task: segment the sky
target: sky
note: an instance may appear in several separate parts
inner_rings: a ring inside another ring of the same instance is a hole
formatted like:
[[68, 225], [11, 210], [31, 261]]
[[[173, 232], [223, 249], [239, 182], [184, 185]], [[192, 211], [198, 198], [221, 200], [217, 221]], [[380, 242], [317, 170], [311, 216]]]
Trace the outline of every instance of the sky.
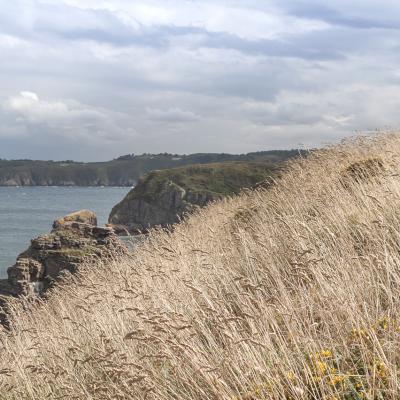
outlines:
[[335, 142], [359, 132], [398, 128], [400, 115], [400, 3], [396, 0], [238, 0], [0, 0], [0, 158], [69, 159], [89, 161], [108, 160], [127, 153], [177, 153], [218, 152], [239, 153], [275, 149], [310, 148]]

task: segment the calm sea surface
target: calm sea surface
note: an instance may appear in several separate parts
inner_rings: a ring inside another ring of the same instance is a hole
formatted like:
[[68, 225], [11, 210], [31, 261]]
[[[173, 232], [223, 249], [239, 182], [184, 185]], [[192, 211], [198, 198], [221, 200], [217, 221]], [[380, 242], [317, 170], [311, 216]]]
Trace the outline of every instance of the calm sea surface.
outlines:
[[54, 220], [71, 212], [83, 209], [90, 209], [97, 214], [99, 224], [105, 224], [112, 207], [123, 198], [130, 188], [90, 187], [81, 188], [73, 187], [0, 187], [0, 278], [6, 278], [6, 269], [14, 263], [18, 254], [28, 247], [32, 238], [49, 231]]

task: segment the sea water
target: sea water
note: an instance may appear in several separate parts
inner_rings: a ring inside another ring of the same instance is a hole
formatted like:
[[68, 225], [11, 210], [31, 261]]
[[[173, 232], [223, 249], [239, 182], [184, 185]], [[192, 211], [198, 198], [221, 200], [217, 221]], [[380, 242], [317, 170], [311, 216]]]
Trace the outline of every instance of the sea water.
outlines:
[[67, 214], [82, 209], [88, 209], [94, 211], [97, 215], [99, 224], [105, 224], [112, 207], [124, 198], [130, 188], [105, 187], [0, 187], [0, 278], [5, 278], [7, 268], [15, 263], [16, 256], [30, 246], [30, 239], [50, 231], [54, 220]]

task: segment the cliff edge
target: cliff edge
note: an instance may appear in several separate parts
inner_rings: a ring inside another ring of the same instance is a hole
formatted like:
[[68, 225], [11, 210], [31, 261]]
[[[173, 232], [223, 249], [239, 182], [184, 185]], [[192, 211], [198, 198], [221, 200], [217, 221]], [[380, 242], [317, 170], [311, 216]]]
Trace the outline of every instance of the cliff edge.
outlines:
[[117, 237], [112, 228], [97, 226], [97, 218], [93, 212], [86, 210], [81, 210], [54, 221], [53, 228], [50, 233], [32, 239], [29, 248], [18, 256], [15, 264], [7, 269], [8, 279], [0, 280], [0, 296], [39, 295], [51, 286], [54, 281], [67, 272], [75, 272], [80, 265], [101, 258], [110, 258], [117, 254], [125, 254], [127, 250], [123, 243]]
[[145, 231], [155, 226], [168, 226], [177, 222], [185, 214], [191, 212], [197, 207], [201, 207], [227, 196], [239, 193], [241, 189], [254, 186], [277, 172], [277, 164], [250, 162], [227, 162], [202, 165], [195, 165], [152, 172], [140, 180], [135, 188], [130, 191], [123, 200], [112, 209], [109, 219], [109, 224], [120, 227], [124, 226], [132, 233]]

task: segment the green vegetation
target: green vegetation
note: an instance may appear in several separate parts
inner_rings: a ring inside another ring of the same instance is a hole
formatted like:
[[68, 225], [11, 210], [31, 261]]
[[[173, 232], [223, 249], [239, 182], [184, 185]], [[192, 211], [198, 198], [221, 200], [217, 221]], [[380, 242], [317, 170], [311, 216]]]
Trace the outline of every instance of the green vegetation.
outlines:
[[139, 181], [137, 185], [126, 197], [130, 199], [140, 198], [150, 203], [156, 201], [166, 182], [170, 181], [187, 192], [196, 193], [209, 194], [214, 197], [226, 196], [239, 193], [242, 188], [249, 188], [264, 180], [272, 174], [278, 169], [277, 165], [269, 163], [253, 162], [227, 162], [225, 163], [217, 163], [202, 165], [199, 164], [165, 170], [159, 170], [153, 171]]
[[244, 188], [250, 188], [261, 182], [265, 182], [267, 178], [277, 174], [278, 164], [262, 162], [242, 162], [230, 162], [193, 165], [165, 170], [156, 170], [139, 180], [138, 184], [130, 191], [120, 203], [113, 207], [109, 219], [110, 223], [123, 226], [132, 232], [145, 231], [157, 225], [168, 226], [177, 222], [185, 215], [193, 211], [197, 205], [201, 207], [227, 196], [237, 194]]
[[299, 150], [279, 151], [267, 151], [237, 155], [218, 153], [202, 153], [187, 155], [181, 155], [164, 153], [160, 154], [126, 155], [110, 161], [104, 162], [82, 163], [69, 160], [63, 161], [4, 160], [0, 160], [0, 186], [123, 186], [134, 186], [138, 179], [152, 170], [165, 169], [194, 164], [200, 164], [231, 161], [269, 162], [276, 163], [299, 155]]

